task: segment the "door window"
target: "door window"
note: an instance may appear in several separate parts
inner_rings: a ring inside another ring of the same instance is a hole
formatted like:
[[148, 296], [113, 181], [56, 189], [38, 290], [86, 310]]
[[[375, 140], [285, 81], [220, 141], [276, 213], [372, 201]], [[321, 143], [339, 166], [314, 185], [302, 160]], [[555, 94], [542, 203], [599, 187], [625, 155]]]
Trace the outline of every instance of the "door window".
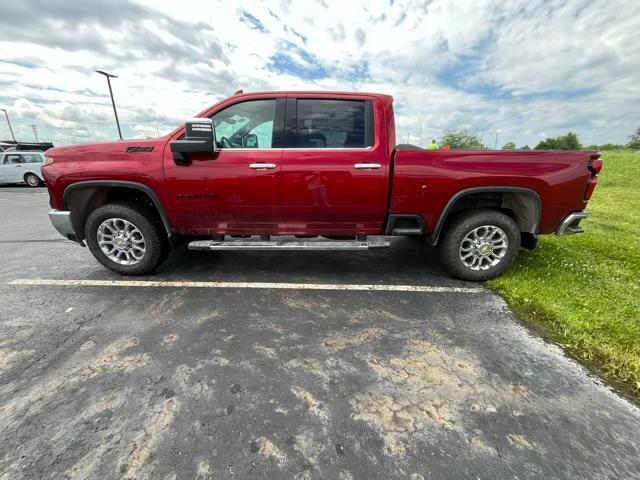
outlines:
[[12, 154], [9, 155], [6, 155], [3, 163], [6, 164], [17, 164], [24, 163], [20, 155]]
[[370, 102], [354, 100], [297, 99], [296, 147], [301, 148], [365, 148], [373, 145], [373, 126]]
[[41, 156], [38, 154], [22, 154], [23, 161], [26, 163], [40, 163], [43, 161]]
[[215, 128], [216, 142], [219, 148], [244, 148], [271, 149], [273, 144], [273, 130], [276, 102], [270, 99], [243, 102], [230, 106], [212, 116]]

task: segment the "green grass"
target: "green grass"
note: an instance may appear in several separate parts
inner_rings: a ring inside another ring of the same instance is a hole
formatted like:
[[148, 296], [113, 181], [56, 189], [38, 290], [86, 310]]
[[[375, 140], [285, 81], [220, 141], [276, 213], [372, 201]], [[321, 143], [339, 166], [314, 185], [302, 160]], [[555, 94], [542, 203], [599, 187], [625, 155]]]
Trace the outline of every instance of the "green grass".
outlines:
[[586, 233], [566, 237], [542, 236], [535, 251], [522, 251], [514, 265], [506, 274], [490, 283], [525, 320], [539, 329], [547, 336], [561, 345], [568, 353], [635, 398], [640, 400], [640, 151], [620, 151], [603, 153], [604, 165], [597, 188], [588, 206], [593, 216], [582, 223]]

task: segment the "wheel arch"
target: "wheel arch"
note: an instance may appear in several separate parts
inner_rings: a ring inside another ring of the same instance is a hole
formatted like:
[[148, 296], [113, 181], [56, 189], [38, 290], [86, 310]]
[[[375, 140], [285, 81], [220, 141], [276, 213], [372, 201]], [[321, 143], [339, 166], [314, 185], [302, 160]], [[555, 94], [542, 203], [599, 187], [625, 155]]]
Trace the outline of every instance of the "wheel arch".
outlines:
[[39, 180], [41, 182], [45, 181], [44, 180], [40, 172], [33, 170], [30, 169], [22, 172], [21, 181], [24, 181], [26, 184], [26, 179], [27, 175], [31, 174], [36, 176]]
[[535, 248], [542, 210], [542, 201], [540, 195], [533, 189], [524, 187], [506, 186], [488, 186], [486, 187], [475, 187], [462, 190], [456, 193], [446, 204], [432, 232], [428, 238], [430, 244], [436, 245], [447, 223], [456, 213], [476, 208], [492, 208], [509, 214], [517, 224], [522, 236], [522, 246], [526, 248]]
[[98, 207], [112, 201], [131, 199], [146, 202], [155, 212], [162, 223], [170, 242], [174, 243], [176, 239], [176, 233], [169, 221], [163, 206], [157, 194], [148, 186], [137, 182], [127, 181], [97, 180], [93, 181], [85, 181], [73, 183], [65, 188], [63, 196], [64, 209], [71, 211], [71, 220], [78, 240], [84, 240], [84, 224], [89, 214]]

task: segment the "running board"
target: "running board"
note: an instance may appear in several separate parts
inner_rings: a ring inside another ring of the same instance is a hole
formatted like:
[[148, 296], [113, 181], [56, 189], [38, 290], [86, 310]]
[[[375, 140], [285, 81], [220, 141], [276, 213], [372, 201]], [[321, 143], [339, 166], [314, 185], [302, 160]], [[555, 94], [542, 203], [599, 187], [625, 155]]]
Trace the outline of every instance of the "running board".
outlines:
[[380, 249], [389, 247], [390, 243], [386, 240], [375, 238], [377, 239], [355, 240], [307, 240], [293, 239], [271, 240], [199, 240], [189, 242], [188, 249], [193, 250], [285, 250], [289, 251], [312, 250], [328, 251], [329, 250], [359, 250]]
[[397, 228], [393, 228], [392, 233], [394, 235], [423, 235], [423, 230], [421, 227], [413, 228], [403, 228], [399, 227]]

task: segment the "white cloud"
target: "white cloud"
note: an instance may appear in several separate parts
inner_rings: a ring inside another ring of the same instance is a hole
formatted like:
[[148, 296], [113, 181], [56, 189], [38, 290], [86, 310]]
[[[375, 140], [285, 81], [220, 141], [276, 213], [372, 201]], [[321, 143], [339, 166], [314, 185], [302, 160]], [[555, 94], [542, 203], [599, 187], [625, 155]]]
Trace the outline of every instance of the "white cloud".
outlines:
[[[179, 122], [238, 89], [347, 89], [390, 93], [396, 98], [398, 139], [416, 141], [422, 124], [423, 142], [449, 128], [461, 127], [484, 132], [486, 142], [492, 147], [496, 129], [502, 130], [501, 140], [533, 145], [543, 136], [577, 131], [584, 143], [622, 142], [640, 123], [640, 3], [621, 0], [514, 0], [352, 1], [191, 1], [178, 4], [171, 0], [133, 2], [104, 0], [82, 4], [57, 1], [7, 2], [0, 6], [0, 18], [6, 19], [0, 32], [0, 106], [9, 110], [17, 133], [29, 141], [33, 136], [27, 124], [40, 124], [39, 134], [59, 144], [115, 137], [116, 131], [105, 79], [93, 71], [101, 68], [120, 76], [112, 82], [122, 125], [130, 136], [148, 136], [172, 130]], [[9, 137], [7, 127], [0, 121], [0, 137]]]

